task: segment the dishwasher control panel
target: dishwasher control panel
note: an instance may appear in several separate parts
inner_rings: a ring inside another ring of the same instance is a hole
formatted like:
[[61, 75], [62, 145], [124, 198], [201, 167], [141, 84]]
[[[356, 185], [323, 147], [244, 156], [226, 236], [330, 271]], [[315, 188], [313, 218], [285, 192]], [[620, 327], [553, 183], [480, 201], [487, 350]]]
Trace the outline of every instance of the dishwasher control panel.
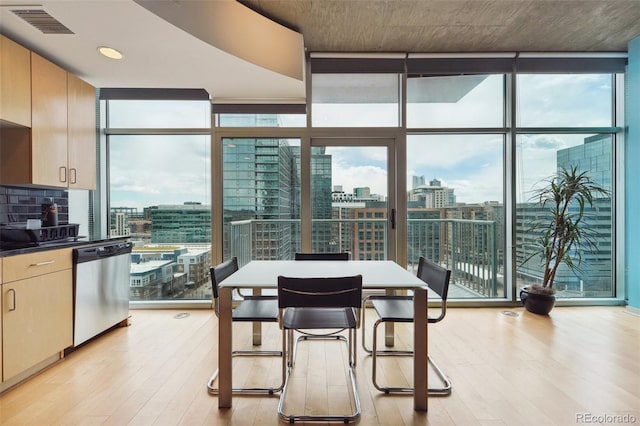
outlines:
[[117, 256], [123, 254], [131, 253], [133, 244], [130, 242], [119, 242], [117, 243], [112, 243], [78, 248], [73, 250], [74, 262], [75, 264], [88, 262], [107, 257]]

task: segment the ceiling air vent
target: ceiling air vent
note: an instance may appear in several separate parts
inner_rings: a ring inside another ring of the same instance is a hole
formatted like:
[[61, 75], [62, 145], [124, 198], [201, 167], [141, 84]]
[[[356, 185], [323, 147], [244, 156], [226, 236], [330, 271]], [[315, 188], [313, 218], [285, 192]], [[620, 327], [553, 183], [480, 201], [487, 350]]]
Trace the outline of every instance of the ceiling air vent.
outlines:
[[45, 34], [74, 34], [73, 32], [42, 9], [21, 9], [19, 10], [12, 10], [13, 13]]

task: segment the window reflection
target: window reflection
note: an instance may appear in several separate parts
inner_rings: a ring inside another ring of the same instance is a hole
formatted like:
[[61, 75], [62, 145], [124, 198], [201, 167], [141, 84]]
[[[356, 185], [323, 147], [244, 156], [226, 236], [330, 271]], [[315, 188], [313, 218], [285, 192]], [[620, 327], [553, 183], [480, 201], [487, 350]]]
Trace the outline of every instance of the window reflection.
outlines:
[[319, 127], [395, 127], [399, 126], [399, 75], [395, 74], [315, 74], [312, 80], [312, 125]]
[[415, 128], [449, 128], [472, 127], [480, 128], [504, 126], [504, 75], [465, 75], [463, 76], [447, 76], [413, 77], [407, 80], [407, 126]]

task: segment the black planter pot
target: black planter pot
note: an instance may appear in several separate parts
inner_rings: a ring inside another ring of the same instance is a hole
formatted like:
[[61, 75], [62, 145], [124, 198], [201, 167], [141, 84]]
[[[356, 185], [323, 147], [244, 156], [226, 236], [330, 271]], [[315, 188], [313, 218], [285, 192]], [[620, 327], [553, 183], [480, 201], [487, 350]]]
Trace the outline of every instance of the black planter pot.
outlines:
[[555, 296], [553, 295], [534, 293], [529, 292], [527, 288], [522, 288], [520, 291], [520, 297], [523, 305], [527, 311], [537, 314], [544, 315], [548, 315], [552, 309], [555, 303]]

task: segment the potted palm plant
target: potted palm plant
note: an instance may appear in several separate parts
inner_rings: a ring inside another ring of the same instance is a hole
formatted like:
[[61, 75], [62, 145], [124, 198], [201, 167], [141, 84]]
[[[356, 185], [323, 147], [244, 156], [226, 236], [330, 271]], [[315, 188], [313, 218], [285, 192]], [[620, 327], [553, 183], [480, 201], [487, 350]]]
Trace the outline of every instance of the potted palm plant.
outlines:
[[547, 315], [554, 306], [556, 289], [554, 283], [559, 267], [563, 264], [575, 274], [581, 271], [582, 253], [590, 251], [595, 247], [593, 240], [594, 231], [588, 226], [586, 206], [592, 207], [595, 197], [609, 197], [609, 191], [595, 182], [584, 172], [578, 172], [577, 166], [573, 166], [569, 169], [562, 168], [546, 180], [546, 185], [535, 191], [530, 200], [547, 213], [536, 217], [530, 223], [529, 232], [536, 236], [530, 255], [524, 259], [525, 263], [535, 258], [540, 258], [544, 272], [541, 283], [531, 285], [521, 289], [520, 293], [521, 301], [528, 311], [539, 314]]

